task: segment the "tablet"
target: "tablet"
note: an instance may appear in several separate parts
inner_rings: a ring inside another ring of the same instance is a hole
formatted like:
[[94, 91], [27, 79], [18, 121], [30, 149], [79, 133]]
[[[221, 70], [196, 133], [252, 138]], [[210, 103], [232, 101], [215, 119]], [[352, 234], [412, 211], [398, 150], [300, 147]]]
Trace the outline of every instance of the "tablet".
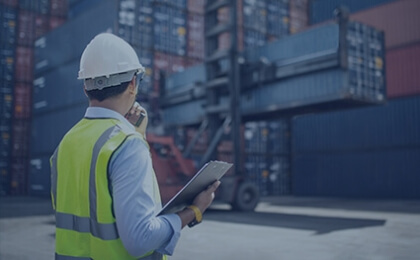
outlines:
[[203, 166], [192, 178], [170, 201], [166, 204], [158, 214], [159, 215], [173, 213], [183, 209], [184, 208], [189, 205], [191, 205], [195, 197], [202, 191], [206, 189], [209, 185], [218, 180], [231, 168], [233, 164], [225, 162], [219, 161], [210, 161]]

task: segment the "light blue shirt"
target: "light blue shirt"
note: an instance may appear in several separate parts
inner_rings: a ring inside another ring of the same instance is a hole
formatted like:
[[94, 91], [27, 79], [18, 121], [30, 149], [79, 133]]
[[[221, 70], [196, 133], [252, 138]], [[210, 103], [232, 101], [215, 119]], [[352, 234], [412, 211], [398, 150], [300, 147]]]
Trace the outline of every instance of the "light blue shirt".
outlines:
[[[162, 206], [154, 200], [154, 172], [152, 166], [152, 162], [148, 148], [142, 141], [137, 138], [128, 138], [118, 149], [112, 157], [109, 167], [110, 180], [112, 192], [115, 217], [119, 235], [125, 247], [130, 254], [134, 256], [141, 256], [150, 251], [153, 250], [163, 254], [172, 255], [180, 236], [181, 226], [182, 225], [180, 217], [176, 214], [172, 214], [156, 217]], [[85, 117], [92, 118], [112, 118], [120, 121], [134, 130], [134, 126], [125, 119], [122, 115], [115, 111], [108, 109], [96, 107], [89, 107], [85, 113]]]

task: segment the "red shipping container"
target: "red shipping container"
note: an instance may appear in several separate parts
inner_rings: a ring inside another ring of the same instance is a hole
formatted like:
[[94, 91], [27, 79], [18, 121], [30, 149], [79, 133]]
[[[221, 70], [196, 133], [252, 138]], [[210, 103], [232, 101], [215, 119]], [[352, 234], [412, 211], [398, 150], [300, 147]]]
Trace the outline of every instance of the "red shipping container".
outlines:
[[200, 14], [204, 14], [204, 9], [206, 2], [206, 0], [188, 0], [187, 3], [187, 8], [189, 12], [192, 12]]
[[393, 98], [412, 95], [420, 95], [420, 44], [416, 44], [416, 45], [404, 48], [391, 50], [387, 50], [386, 55], [386, 63], [387, 95], [389, 98]]
[[17, 83], [14, 88], [14, 118], [19, 119], [29, 119], [31, 116], [31, 100], [32, 84]]
[[48, 16], [44, 15], [37, 15], [35, 18], [35, 39], [36, 39], [42, 36], [48, 32], [49, 28], [49, 23]]
[[65, 23], [66, 19], [59, 17], [51, 16], [49, 22], [49, 29], [52, 30], [60, 26], [64, 23]]
[[18, 26], [18, 32], [17, 39], [18, 45], [27, 46], [33, 46], [35, 38], [35, 13], [30, 11], [21, 10], [19, 11]]
[[10, 193], [13, 195], [25, 195], [27, 192], [27, 188], [28, 166], [28, 161], [29, 163], [28, 157], [18, 157], [12, 159], [11, 164], [10, 173], [11, 171], [10, 178]]
[[0, 4], [3, 4], [8, 6], [15, 7], [18, 5], [18, 1], [20, 0], [0, 0]]
[[294, 0], [290, 2], [289, 17], [289, 30], [291, 34], [297, 33], [304, 30], [308, 27], [308, 14], [307, 1], [300, 1]]
[[187, 44], [187, 56], [202, 59], [204, 58], [205, 52], [204, 28], [204, 16], [199, 14], [194, 14], [190, 13], [188, 16], [187, 29], [188, 27]]
[[154, 55], [153, 65], [154, 83], [153, 82], [154, 89], [152, 95], [153, 96], [158, 96], [160, 92], [159, 91], [160, 72], [162, 71], [168, 74], [169, 74], [182, 71], [185, 69], [185, 57], [183, 56], [177, 56], [164, 53], [160, 52], [155, 52]]
[[21, 47], [18, 46], [16, 49], [15, 78], [16, 82], [32, 82], [33, 80], [33, 48]]
[[50, 0], [50, 12], [52, 16], [59, 16], [66, 17], [67, 15], [68, 9], [67, 0]]
[[420, 41], [420, 1], [416, 0], [405, 0], [403, 1], [397, 1], [353, 14], [350, 17], [351, 20], [359, 21], [366, 24], [374, 27], [385, 32], [385, 43], [387, 49], [402, 46]]
[[29, 151], [30, 153], [29, 146], [31, 129], [30, 128], [30, 121], [26, 119], [20, 119], [18, 120], [14, 120], [12, 127], [12, 156], [15, 157], [29, 157]]

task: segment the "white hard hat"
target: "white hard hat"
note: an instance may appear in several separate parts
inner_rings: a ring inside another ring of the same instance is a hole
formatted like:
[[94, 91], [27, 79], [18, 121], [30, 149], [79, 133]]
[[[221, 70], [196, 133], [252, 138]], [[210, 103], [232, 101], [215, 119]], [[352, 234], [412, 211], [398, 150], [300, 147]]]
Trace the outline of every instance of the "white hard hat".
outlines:
[[140, 63], [137, 55], [133, 48], [124, 40], [110, 33], [101, 33], [92, 39], [83, 52], [80, 63], [80, 69], [78, 75], [78, 79], [84, 79], [86, 90], [102, 89], [108, 87], [115, 86], [131, 80], [135, 74], [144, 73], [145, 69]]

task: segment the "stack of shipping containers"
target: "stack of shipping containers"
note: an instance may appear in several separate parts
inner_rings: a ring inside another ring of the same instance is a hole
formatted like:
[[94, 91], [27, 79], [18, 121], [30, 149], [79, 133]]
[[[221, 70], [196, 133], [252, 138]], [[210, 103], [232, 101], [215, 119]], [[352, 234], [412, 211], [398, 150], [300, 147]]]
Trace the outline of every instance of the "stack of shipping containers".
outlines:
[[[262, 195], [277, 195], [290, 193], [290, 147], [289, 120], [271, 120], [245, 123], [243, 127], [243, 145], [245, 149], [242, 157], [241, 168], [244, 175], [248, 176], [250, 181], [254, 182], [259, 187]], [[308, 0], [266, 0], [262, 1], [248, 0], [237, 0], [237, 6], [238, 18], [237, 22], [238, 50], [241, 51], [258, 47], [301, 31], [307, 27]], [[167, 90], [173, 88], [181, 92], [180, 87], [185, 86], [184, 82], [192, 82], [203, 83], [205, 79], [204, 65], [198, 65], [186, 73], [180, 74], [170, 78], [166, 83]], [[198, 131], [198, 127], [194, 125], [190, 127], [172, 127], [166, 132], [175, 137], [175, 141], [181, 149], [186, 148]], [[232, 143], [227, 132], [217, 149], [217, 159], [232, 162]], [[193, 148], [189, 157], [195, 160], [197, 167], [210, 142], [205, 132], [200, 138], [198, 143]], [[230, 48], [230, 32], [226, 32], [219, 35], [218, 44], [220, 51]], [[226, 7], [218, 10], [218, 24], [225, 24], [229, 22], [230, 16], [230, 9]], [[191, 111], [186, 110], [183, 119], [188, 118]], [[191, 117], [191, 121], [195, 120]]]
[[2, 81], [1, 85], [2, 113], [1, 129], [2, 133], [1, 159], [0, 194], [25, 194], [27, 190], [28, 164], [30, 149], [31, 105], [33, 74], [33, 64], [34, 42], [36, 38], [59, 26], [65, 21], [67, 14], [67, 1], [60, 0], [18, 1], [0, 1], [1, 13], [0, 19], [2, 23], [1, 50]]
[[83, 116], [88, 104], [86, 97], [83, 91], [83, 82], [77, 79], [79, 67], [80, 58], [84, 48], [96, 34], [103, 32], [114, 32], [116, 12], [116, 3], [112, 0], [107, 0], [98, 5], [86, 5], [83, 1], [73, 2], [68, 6], [72, 16], [70, 20], [58, 28], [39, 38], [35, 42], [34, 74], [33, 91], [33, 111], [31, 141], [31, 152], [29, 176], [29, 193], [33, 195], [48, 195], [50, 190], [49, 165], [49, 159], [64, 135]]
[[419, 198], [420, 166], [420, 99], [420, 78], [418, 74], [420, 67], [420, 15], [420, 1], [412, 0], [378, 0], [374, 1], [314, 0], [311, 5], [310, 20], [312, 24], [321, 23], [331, 18], [330, 12], [339, 4], [347, 6], [351, 13], [350, 19], [359, 21], [385, 32], [386, 57], [387, 104], [381, 106], [355, 109], [346, 111], [304, 116], [295, 118], [292, 127], [293, 145], [293, 191], [295, 195], [318, 196], [335, 196], [381, 198]]

